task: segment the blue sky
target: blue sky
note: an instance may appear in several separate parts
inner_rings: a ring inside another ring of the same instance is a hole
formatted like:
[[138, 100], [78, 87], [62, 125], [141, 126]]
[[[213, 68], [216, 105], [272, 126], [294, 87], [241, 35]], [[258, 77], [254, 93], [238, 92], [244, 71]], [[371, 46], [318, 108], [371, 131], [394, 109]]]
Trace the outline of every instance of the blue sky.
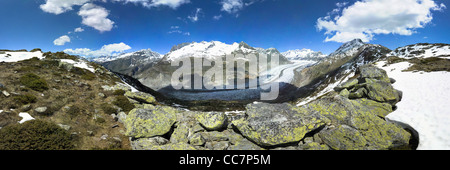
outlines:
[[[40, 48], [44, 51], [71, 51], [76, 54], [99, 55], [135, 51], [149, 48], [163, 54], [168, 53], [172, 46], [185, 42], [218, 41], [230, 44], [243, 41], [252, 46], [265, 48], [274, 47], [281, 51], [306, 48], [329, 54], [338, 48], [342, 43], [353, 38], [360, 38], [369, 43], [380, 44], [392, 49], [402, 46], [421, 42], [438, 43], [450, 43], [450, 16], [447, 8], [450, 4], [444, 0], [296, 0], [0, 0], [0, 49], [27, 49]], [[79, 32], [74, 32], [77, 27]]]

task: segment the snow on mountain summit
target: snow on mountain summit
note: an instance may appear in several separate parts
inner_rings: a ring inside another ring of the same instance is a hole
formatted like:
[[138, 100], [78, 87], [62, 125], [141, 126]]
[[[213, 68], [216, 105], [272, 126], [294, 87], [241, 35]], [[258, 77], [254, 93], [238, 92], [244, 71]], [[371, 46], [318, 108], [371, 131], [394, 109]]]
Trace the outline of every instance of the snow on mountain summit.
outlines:
[[242, 42], [240, 43], [227, 44], [219, 41], [211, 41], [209, 42], [203, 41], [198, 43], [196, 42], [188, 44], [184, 44], [174, 49], [166, 55], [166, 60], [171, 61], [185, 57], [197, 57], [201, 58], [212, 59], [218, 56], [223, 56], [228, 54], [232, 54], [233, 52], [238, 51], [245, 53], [257, 52], [255, 51], [257, 50], [253, 48]]
[[153, 60], [162, 59], [161, 54], [158, 53], [153, 51], [150, 49], [142, 49], [144, 50], [134, 51], [136, 52], [125, 53], [115, 56], [106, 56], [93, 59], [93, 61], [101, 63], [112, 61], [129, 57], [135, 57], [144, 58], [149, 60]]
[[301, 50], [297, 49], [295, 50], [290, 50], [282, 53], [282, 55], [283, 55], [291, 61], [308, 60], [314, 61], [318, 61], [326, 57], [326, 55], [325, 55], [320, 52], [316, 52], [310, 49], [303, 49]]
[[406, 59], [413, 58], [426, 58], [433, 57], [450, 58], [450, 44], [438, 44], [418, 43], [420, 44], [415, 44], [402, 47], [398, 48], [387, 55], [390, 56], [396, 56], [402, 58], [408, 58]]

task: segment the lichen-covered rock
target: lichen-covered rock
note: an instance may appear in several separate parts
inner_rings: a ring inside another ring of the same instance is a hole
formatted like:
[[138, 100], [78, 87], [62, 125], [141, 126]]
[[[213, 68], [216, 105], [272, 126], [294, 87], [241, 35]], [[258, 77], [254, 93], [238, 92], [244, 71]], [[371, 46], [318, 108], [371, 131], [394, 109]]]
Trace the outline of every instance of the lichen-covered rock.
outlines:
[[385, 82], [390, 83], [390, 80], [385, 70], [382, 69], [372, 65], [371, 66], [370, 64], [361, 66], [357, 69], [357, 73], [361, 74], [360, 75], [359, 79], [364, 81], [367, 79], [365, 78], [380, 80]]
[[301, 141], [305, 134], [325, 124], [324, 120], [320, 115], [312, 114], [305, 109], [295, 107], [289, 104], [277, 104], [258, 103], [254, 104], [250, 104], [246, 106], [248, 118], [236, 120], [231, 123], [246, 137], [261, 146], [273, 146]]
[[206, 141], [201, 134], [202, 133], [196, 133], [190, 137], [189, 142], [191, 145], [198, 146], [204, 145]]
[[197, 120], [205, 129], [210, 130], [220, 130], [227, 126], [227, 116], [222, 112], [203, 112], [197, 114]]
[[179, 111], [171, 107], [163, 106], [157, 106], [153, 109], [144, 109], [138, 108], [131, 110], [126, 119], [125, 122], [126, 131], [125, 135], [136, 138], [147, 138], [157, 136], [161, 136], [169, 132], [176, 121], [176, 115]]
[[333, 149], [338, 150], [360, 150], [365, 149], [367, 142], [366, 140], [359, 131], [350, 127], [345, 125], [342, 125], [335, 128], [329, 129], [324, 130], [319, 133], [319, 135], [324, 142]]
[[355, 86], [359, 82], [358, 79], [352, 79], [346, 82], [341, 84], [334, 88], [335, 91], [340, 91], [344, 89], [350, 89]]
[[[402, 146], [407, 146], [410, 138], [410, 134], [402, 128], [387, 122], [383, 119], [381, 117], [392, 112], [391, 107], [384, 103], [380, 103], [366, 99], [351, 100], [336, 94], [334, 97], [326, 97], [310, 103], [303, 107], [326, 117], [331, 120], [331, 124], [339, 126], [340, 130], [330, 132], [325, 135], [321, 135], [322, 140], [331, 147], [335, 149], [390, 149]], [[337, 140], [339, 138], [349, 135], [359, 135], [363, 138], [352, 139], [351, 141]], [[352, 140], [354, 144], [349, 148], [347, 142], [351, 142]], [[361, 139], [364, 138], [365, 142]], [[361, 144], [355, 144], [359, 142]], [[318, 133], [323, 133], [322, 131]]]
[[135, 92], [127, 91], [125, 94], [125, 96], [129, 98], [137, 101], [143, 103], [151, 104], [156, 102], [155, 98], [150, 94], [141, 92]]
[[226, 149], [231, 150], [263, 150], [263, 148], [244, 138], [243, 139], [238, 141]]
[[352, 91], [348, 96], [349, 99], [354, 99], [361, 98], [365, 95], [367, 94], [367, 90], [364, 88], [358, 88], [360, 89], [356, 89], [353, 93]]
[[170, 138], [170, 142], [173, 143], [188, 143], [189, 141], [188, 136], [190, 127], [186, 124], [188, 123], [180, 123], [177, 128], [176, 127]]
[[341, 90], [339, 94], [344, 97], [349, 97], [350, 92], [346, 89], [343, 89], [342, 92]]
[[197, 150], [196, 148], [191, 145], [190, 145], [186, 143], [169, 143], [171, 144], [161, 145], [155, 145], [149, 148], [149, 150]]
[[144, 138], [136, 139], [130, 142], [133, 150], [148, 150], [153, 147], [155, 146], [164, 145], [170, 142], [166, 139], [158, 136], [157, 137], [149, 138]]
[[391, 84], [383, 81], [373, 81], [375, 82], [367, 83], [366, 86], [368, 92], [367, 94], [370, 99], [380, 102], [386, 102], [390, 103], [394, 105], [401, 100], [400, 96], [398, 91], [393, 88]]
[[321, 144], [316, 142], [310, 142], [312, 143], [301, 144], [297, 147], [300, 147], [297, 149], [308, 150], [330, 150], [329, 146], [325, 144]]

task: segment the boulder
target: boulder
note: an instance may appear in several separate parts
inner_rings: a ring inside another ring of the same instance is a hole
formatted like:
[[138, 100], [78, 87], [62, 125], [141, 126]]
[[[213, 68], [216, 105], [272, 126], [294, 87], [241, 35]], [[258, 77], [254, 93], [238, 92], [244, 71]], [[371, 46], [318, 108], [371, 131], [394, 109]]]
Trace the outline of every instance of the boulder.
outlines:
[[141, 103], [151, 104], [156, 102], [155, 98], [151, 95], [147, 93], [141, 92], [135, 92], [127, 91], [125, 94], [125, 96], [129, 98], [137, 101]]
[[361, 98], [365, 96], [367, 94], [367, 90], [364, 88], [360, 88], [358, 89], [353, 92], [351, 92], [348, 96], [348, 98], [353, 99]]
[[4, 90], [3, 92], [2, 90], [2, 94], [6, 97], [9, 97], [10, 95], [10, 93]]
[[[400, 146], [408, 146], [411, 135], [402, 128], [394, 125], [394, 124], [386, 122], [382, 117], [392, 112], [392, 107], [385, 103], [380, 103], [367, 99], [350, 100], [350, 99], [337, 95], [330, 97], [326, 97], [312, 102], [307, 105], [301, 106], [311, 111], [315, 112], [328, 118], [331, 122], [331, 125], [323, 129], [332, 129], [331, 126], [336, 126], [340, 130], [332, 131], [323, 130], [318, 133], [327, 133], [319, 137], [328, 145], [340, 149], [389, 149], [396, 148]], [[347, 136], [348, 135], [359, 135], [364, 138], [366, 142], [359, 137], [351, 140], [353, 143], [352, 147], [346, 145], [348, 141], [335, 139]], [[339, 135], [331, 138], [334, 135]]]
[[191, 145], [190, 145], [186, 143], [168, 143], [170, 144], [162, 145], [155, 145], [150, 147], [149, 150], [196, 150], [196, 148]]
[[158, 146], [168, 144], [169, 142], [168, 140], [162, 137], [154, 137], [150, 138], [144, 138], [136, 139], [131, 141], [131, 146], [133, 150], [148, 150], [154, 147], [154, 146]]
[[206, 141], [201, 134], [202, 133], [196, 133], [190, 137], [189, 142], [192, 145], [197, 146], [201, 146], [205, 144], [206, 142]]
[[35, 109], [34, 110], [38, 113], [43, 113], [47, 111], [47, 107], [39, 107]]
[[367, 95], [370, 99], [380, 102], [386, 102], [390, 103], [394, 105], [401, 100], [399, 92], [393, 88], [391, 84], [380, 80], [369, 83], [366, 84], [366, 88], [368, 92]]
[[214, 141], [212, 142], [208, 142], [205, 144], [205, 148], [212, 150], [226, 150], [230, 145], [231, 144], [227, 141], [220, 141], [218, 142]]
[[335, 91], [340, 91], [344, 89], [350, 89], [355, 86], [359, 82], [358, 79], [352, 79], [346, 82], [341, 84], [334, 88]]
[[188, 136], [190, 127], [186, 124], [188, 123], [182, 123], [178, 125], [178, 126], [174, 131], [170, 137], [170, 142], [173, 143], [188, 143], [189, 141]]
[[197, 114], [196, 120], [207, 130], [213, 131], [217, 131], [227, 127], [227, 116], [222, 112], [202, 112]]
[[59, 126], [63, 129], [67, 131], [71, 129], [71, 126], [62, 124], [56, 124]]
[[264, 149], [254, 143], [244, 138], [242, 140], [238, 141], [226, 149], [231, 150], [262, 150]]
[[358, 75], [358, 73], [360, 74], [359, 79], [364, 81], [359, 81], [361, 82], [365, 82], [366, 78], [379, 80], [383, 81], [387, 83], [390, 83], [391, 81], [388, 76], [385, 70], [382, 69], [372, 65], [368, 64], [369, 65], [364, 65], [359, 67], [356, 72]]
[[339, 94], [344, 97], [349, 97], [350, 93], [347, 89], [342, 89], [344, 90], [341, 90]]
[[261, 146], [273, 146], [298, 142], [305, 136], [305, 134], [314, 130], [325, 124], [324, 118], [317, 114], [309, 112], [305, 109], [299, 108], [286, 103], [280, 104], [254, 103], [246, 106], [248, 118], [236, 120], [231, 123], [246, 137]]
[[123, 123], [125, 122], [127, 116], [125, 112], [119, 112], [117, 115], [118, 122]]
[[179, 111], [171, 107], [163, 106], [155, 106], [155, 109], [146, 109], [136, 108], [130, 111], [125, 121], [126, 132], [125, 135], [136, 138], [147, 138], [157, 136], [161, 136], [171, 131], [172, 127], [176, 121], [176, 115]]
[[324, 142], [330, 147], [333, 149], [338, 150], [360, 150], [365, 149], [367, 142], [366, 140], [360, 132], [355, 129], [350, 127], [346, 125], [337, 126], [339, 127], [323, 130], [319, 133], [319, 135]]

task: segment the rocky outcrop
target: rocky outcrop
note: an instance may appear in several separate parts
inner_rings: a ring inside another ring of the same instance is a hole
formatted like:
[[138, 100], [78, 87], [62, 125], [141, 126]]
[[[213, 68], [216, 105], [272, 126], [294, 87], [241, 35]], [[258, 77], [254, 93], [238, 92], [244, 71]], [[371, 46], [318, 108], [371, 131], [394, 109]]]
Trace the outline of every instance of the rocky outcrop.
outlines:
[[176, 109], [170, 107], [162, 106], [157, 106], [151, 109], [144, 109], [138, 108], [131, 110], [127, 117], [125, 121], [126, 131], [125, 135], [135, 138], [141, 138], [146, 137], [146, 138], [163, 135], [169, 132], [176, 121]]
[[[130, 136], [132, 148], [142, 150], [157, 150], [164, 149], [175, 150], [179, 149], [238, 150], [281, 149], [328, 150], [374, 150], [397, 149], [416, 149], [409, 142], [418, 135], [410, 135], [411, 127], [394, 121], [386, 121], [384, 117], [393, 111], [396, 101], [400, 101], [401, 95], [393, 95], [393, 99], [381, 101], [371, 97], [370, 93], [392, 95], [388, 92], [382, 92], [386, 89], [370, 88], [374, 84], [384, 83], [385, 88], [393, 88], [392, 93], [398, 93], [389, 82], [391, 82], [386, 73], [371, 65], [360, 67], [357, 75], [353, 78], [335, 88], [336, 92], [331, 92], [319, 99], [302, 106], [297, 106], [286, 103], [278, 104], [261, 103], [257, 102], [247, 105], [243, 116], [229, 115], [219, 112], [197, 112], [171, 108], [166, 106], [145, 105], [131, 111], [125, 120], [126, 135]], [[362, 93], [357, 95], [353, 93]]]
[[316, 129], [325, 124], [326, 120], [321, 115], [312, 113], [305, 109], [294, 107], [289, 104], [272, 104], [258, 103], [256, 104], [251, 104], [247, 105], [247, 118], [233, 121], [233, 125], [247, 138], [250, 139], [260, 146], [274, 146], [298, 142], [308, 133]]

